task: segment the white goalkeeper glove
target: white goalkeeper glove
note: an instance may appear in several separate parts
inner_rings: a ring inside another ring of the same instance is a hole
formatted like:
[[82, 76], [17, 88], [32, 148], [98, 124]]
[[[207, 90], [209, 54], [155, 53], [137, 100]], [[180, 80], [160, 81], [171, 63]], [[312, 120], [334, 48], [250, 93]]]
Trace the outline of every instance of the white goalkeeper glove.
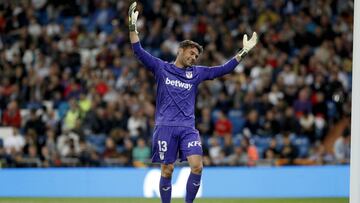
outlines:
[[253, 32], [253, 34], [250, 40], [248, 40], [248, 36], [245, 34], [244, 33], [243, 40], [243, 46], [242, 50], [237, 53], [236, 57], [238, 60], [239, 61], [243, 59], [253, 47], [257, 44], [258, 40], [257, 33], [255, 32]]
[[137, 3], [134, 0], [133, 4], [132, 2], [129, 8], [128, 14], [129, 18], [129, 30], [130, 32], [134, 32], [138, 33], [137, 31], [136, 22], [137, 24], [138, 13], [139, 15], [138, 11], [135, 11]]

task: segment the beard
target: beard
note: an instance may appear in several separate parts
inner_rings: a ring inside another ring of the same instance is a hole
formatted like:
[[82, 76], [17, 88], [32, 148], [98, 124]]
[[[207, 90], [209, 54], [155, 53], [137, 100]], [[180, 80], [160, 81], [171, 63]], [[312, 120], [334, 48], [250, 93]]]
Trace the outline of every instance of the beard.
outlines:
[[195, 62], [190, 59], [188, 59], [185, 61], [185, 65], [188, 67], [193, 65], [194, 63]]

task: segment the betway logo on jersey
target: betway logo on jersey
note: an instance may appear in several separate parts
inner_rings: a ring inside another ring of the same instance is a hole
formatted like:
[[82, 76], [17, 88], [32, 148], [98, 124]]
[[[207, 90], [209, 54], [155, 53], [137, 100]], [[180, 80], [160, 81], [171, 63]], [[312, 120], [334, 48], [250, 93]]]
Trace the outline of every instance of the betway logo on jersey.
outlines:
[[189, 90], [190, 90], [193, 85], [188, 83], [184, 83], [178, 80], [171, 80], [168, 78], [166, 78], [165, 83], [167, 85], [169, 85], [182, 88]]

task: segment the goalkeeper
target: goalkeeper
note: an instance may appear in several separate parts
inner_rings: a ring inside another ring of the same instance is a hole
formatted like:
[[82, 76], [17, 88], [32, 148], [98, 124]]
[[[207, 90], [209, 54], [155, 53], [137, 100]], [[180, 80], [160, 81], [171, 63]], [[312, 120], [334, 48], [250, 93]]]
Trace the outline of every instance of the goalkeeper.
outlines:
[[157, 85], [155, 127], [153, 135], [152, 148], [152, 161], [161, 164], [161, 175], [159, 187], [162, 203], [170, 203], [172, 190], [171, 181], [175, 161], [179, 158], [182, 161], [188, 161], [191, 170], [186, 187], [186, 195], [185, 199], [186, 203], [192, 203], [200, 186], [203, 166], [202, 161], [202, 147], [198, 130], [195, 129], [195, 117], [194, 112], [197, 87], [203, 80], [210, 80], [224, 75], [231, 72], [238, 64], [257, 43], [257, 35], [255, 31], [249, 41], [246, 33], [243, 38], [243, 48], [230, 60], [223, 65], [212, 67], [199, 66], [195, 64], [203, 49], [199, 44], [190, 40], [185, 40], [180, 43], [176, 59], [173, 63], [163, 61], [153, 56], [143, 49], [140, 44], [136, 24], [138, 16], [138, 11], [136, 11], [136, 2], [132, 2], [129, 8], [129, 21], [130, 39], [134, 53], [146, 68], [154, 74]]

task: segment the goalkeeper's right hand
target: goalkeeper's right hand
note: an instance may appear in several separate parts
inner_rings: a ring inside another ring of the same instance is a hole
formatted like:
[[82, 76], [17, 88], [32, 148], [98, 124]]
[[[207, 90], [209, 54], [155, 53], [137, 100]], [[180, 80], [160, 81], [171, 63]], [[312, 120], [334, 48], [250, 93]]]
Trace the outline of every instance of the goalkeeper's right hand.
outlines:
[[138, 15], [138, 11], [135, 11], [137, 3], [135, 2], [137, 1], [133, 1], [133, 4], [132, 2], [129, 8], [128, 14], [129, 18], [129, 30], [130, 32], [134, 32], [138, 33], [137, 30], [136, 24], [137, 22]]

